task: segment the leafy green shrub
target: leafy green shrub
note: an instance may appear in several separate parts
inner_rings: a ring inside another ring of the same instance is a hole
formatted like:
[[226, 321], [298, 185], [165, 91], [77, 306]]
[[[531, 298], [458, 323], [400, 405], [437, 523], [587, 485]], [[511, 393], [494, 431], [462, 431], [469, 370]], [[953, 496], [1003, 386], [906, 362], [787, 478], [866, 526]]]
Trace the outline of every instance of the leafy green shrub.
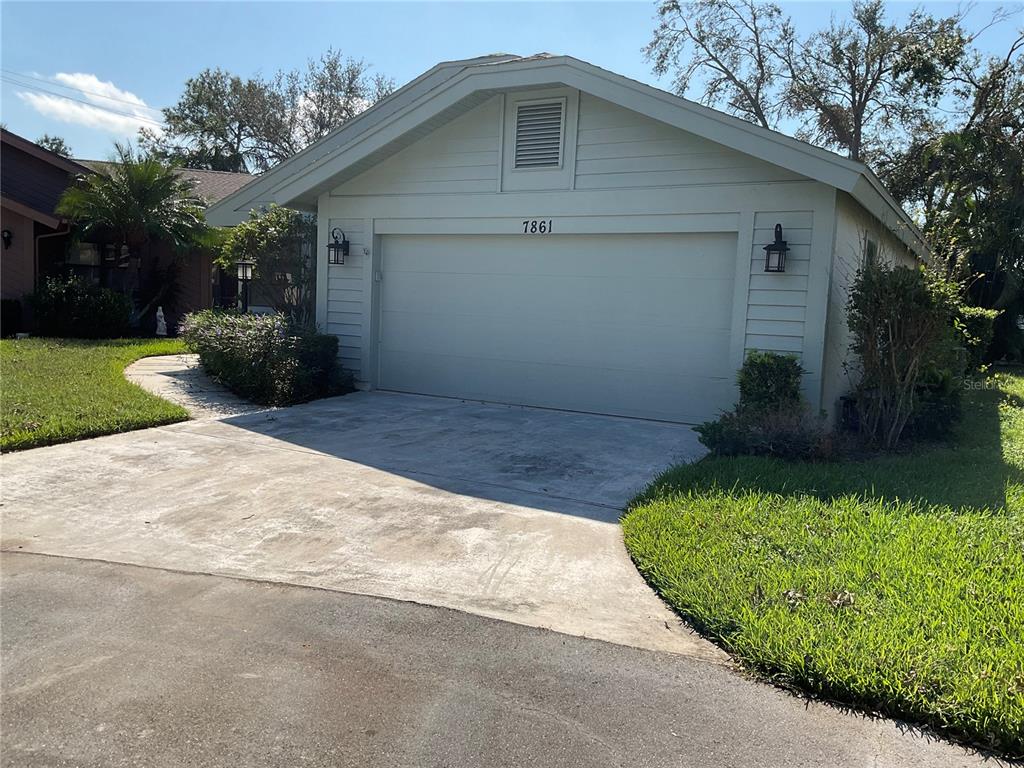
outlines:
[[995, 323], [1000, 311], [962, 304], [958, 307], [954, 316], [954, 326], [960, 334], [962, 342], [967, 354], [967, 367], [971, 372], [981, 368], [986, 358], [986, 354], [993, 340], [995, 332]]
[[805, 372], [796, 357], [768, 352], [752, 351], [746, 358], [737, 376], [740, 394], [739, 403], [733, 411], [723, 413], [719, 419], [694, 427], [701, 441], [714, 455], [767, 455], [790, 459], [828, 459], [834, 451], [832, 436], [825, 426], [823, 417], [811, 414], [800, 393], [800, 378]]
[[341, 393], [350, 390], [351, 380], [344, 375], [337, 360], [338, 340], [336, 336], [321, 334], [310, 328], [292, 325], [284, 315], [261, 315], [205, 310], [185, 316], [178, 328], [189, 349], [199, 354], [202, 365], [211, 375], [237, 394], [258, 403], [270, 405], [286, 405]]
[[744, 411], [751, 410], [755, 411], [796, 408], [801, 403], [800, 380], [805, 371], [798, 360], [793, 356], [760, 351], [751, 351], [747, 356], [737, 376], [740, 398], [738, 408]]
[[770, 408], [756, 411], [739, 409], [725, 413], [718, 419], [694, 427], [701, 441], [712, 454], [721, 456], [760, 455], [796, 460], [825, 460], [833, 457], [835, 449], [832, 435], [825, 427], [823, 416], [815, 416], [802, 404], [784, 408]]
[[286, 315], [296, 324], [309, 324], [314, 315], [316, 264], [310, 253], [316, 238], [316, 221], [298, 211], [274, 205], [265, 211], [252, 211], [248, 220], [228, 229], [223, 239], [217, 261], [220, 266], [233, 271], [236, 263], [243, 259], [255, 262], [253, 287], [261, 304], [268, 304], [276, 311]]
[[129, 298], [116, 291], [96, 286], [79, 277], [47, 277], [36, 292], [28, 297], [33, 311], [35, 330], [40, 335], [65, 338], [117, 338], [127, 334], [130, 326], [132, 307]]
[[876, 259], [868, 259], [858, 272], [851, 289], [847, 310], [847, 321], [853, 340], [850, 348], [858, 357], [862, 374], [855, 391], [861, 436], [871, 443], [890, 450], [898, 444], [910, 419], [919, 408], [919, 391], [923, 378], [932, 370], [959, 380], [963, 376], [964, 359], [954, 332], [954, 317], [962, 304], [958, 285], [929, 270], [887, 265]]

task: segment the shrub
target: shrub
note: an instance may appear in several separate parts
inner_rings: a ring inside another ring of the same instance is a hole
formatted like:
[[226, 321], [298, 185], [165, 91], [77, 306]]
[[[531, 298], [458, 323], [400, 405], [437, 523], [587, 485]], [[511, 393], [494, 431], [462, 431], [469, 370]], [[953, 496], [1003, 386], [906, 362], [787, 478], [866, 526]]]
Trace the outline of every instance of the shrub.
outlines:
[[801, 401], [800, 383], [801, 377], [805, 372], [800, 363], [794, 356], [782, 355], [770, 352], [752, 351], [747, 356], [737, 376], [740, 397], [739, 409], [744, 411], [748, 410], [785, 409], [798, 407]]
[[982, 367], [995, 333], [995, 323], [1000, 311], [965, 305], [961, 305], [957, 308], [954, 318], [954, 325], [961, 335], [961, 339], [967, 355], [966, 361], [968, 370], [975, 371]]
[[825, 429], [824, 417], [812, 415], [801, 397], [800, 378], [805, 372], [796, 357], [768, 352], [755, 351], [748, 354], [737, 376], [740, 395], [739, 403], [734, 410], [723, 414], [718, 420], [695, 426], [700, 440], [714, 455], [767, 455], [790, 459], [828, 459], [833, 453], [832, 435]]
[[847, 307], [847, 319], [852, 338], [851, 349], [859, 359], [862, 377], [855, 391], [861, 435], [869, 442], [891, 450], [896, 446], [919, 403], [919, 387], [930, 369], [959, 380], [963, 372], [963, 356], [957, 354], [958, 346], [954, 333], [954, 316], [961, 302], [957, 285], [928, 270], [886, 265], [875, 259], [867, 260], [854, 278]]
[[824, 416], [815, 416], [803, 404], [782, 408], [771, 408], [755, 411], [738, 409], [724, 414], [717, 420], [699, 425], [695, 428], [700, 440], [712, 454], [725, 456], [748, 455], [763, 455], [795, 460], [824, 460], [832, 458], [835, 452], [833, 436], [825, 427]]
[[272, 204], [267, 211], [252, 211], [248, 220], [230, 228], [224, 236], [217, 262], [224, 268], [232, 270], [238, 261], [245, 259], [255, 262], [253, 287], [261, 303], [267, 303], [276, 311], [287, 315], [296, 324], [308, 324], [314, 314], [316, 264], [310, 253], [315, 246], [316, 222], [300, 212]]
[[79, 277], [47, 277], [36, 292], [28, 297], [33, 311], [35, 329], [40, 335], [67, 338], [115, 338], [127, 335], [130, 325], [132, 307], [129, 298], [116, 291], [95, 286]]
[[286, 405], [346, 392], [350, 387], [350, 380], [343, 374], [337, 359], [338, 337], [318, 333], [311, 328], [293, 325], [284, 315], [257, 315], [207, 310], [185, 316], [178, 330], [188, 347], [199, 354], [202, 366], [215, 378], [237, 394], [255, 402], [268, 405]]

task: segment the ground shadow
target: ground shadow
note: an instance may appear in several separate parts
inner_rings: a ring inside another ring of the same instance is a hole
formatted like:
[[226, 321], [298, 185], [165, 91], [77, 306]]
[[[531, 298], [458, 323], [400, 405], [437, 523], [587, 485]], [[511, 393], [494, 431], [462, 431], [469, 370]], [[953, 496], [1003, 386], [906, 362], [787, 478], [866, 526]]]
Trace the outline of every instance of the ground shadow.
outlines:
[[616, 523], [626, 503], [671, 464], [699, 457], [703, 452], [692, 430], [686, 425], [384, 392], [359, 392], [275, 411], [229, 417], [222, 422], [251, 433], [405, 477], [454, 493]]
[[710, 458], [692, 465], [678, 467], [666, 473], [640, 500], [661, 494], [715, 486], [736, 491], [752, 491], [783, 494], [807, 494], [829, 501], [841, 496], [858, 495], [890, 501], [916, 501], [957, 510], [976, 509], [1004, 510], [1008, 504], [1007, 490], [1024, 489], [1024, 472], [1019, 461], [1003, 453], [1002, 432], [1007, 426], [1000, 421], [1000, 403], [1020, 408], [1021, 399], [993, 387], [968, 392], [964, 402], [964, 412], [952, 438], [948, 441], [914, 444], [900, 452], [837, 462], [792, 462], [760, 457]]

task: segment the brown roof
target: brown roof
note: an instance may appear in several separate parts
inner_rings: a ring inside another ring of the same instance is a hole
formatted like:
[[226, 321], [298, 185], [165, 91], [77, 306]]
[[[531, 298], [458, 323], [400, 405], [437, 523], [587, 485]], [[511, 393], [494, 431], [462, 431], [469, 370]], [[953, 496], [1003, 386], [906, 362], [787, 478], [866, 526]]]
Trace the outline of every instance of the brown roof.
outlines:
[[61, 220], [54, 211], [61, 196], [75, 175], [88, 172], [87, 168], [47, 150], [3, 128], [0, 132], [0, 192], [4, 205], [52, 228], [59, 226]]
[[[205, 200], [210, 205], [236, 191], [254, 178], [252, 174], [187, 168], [178, 168], [178, 175], [194, 182], [194, 193]], [[79, 160], [78, 162], [98, 173], [106, 173], [114, 163], [109, 161]]]

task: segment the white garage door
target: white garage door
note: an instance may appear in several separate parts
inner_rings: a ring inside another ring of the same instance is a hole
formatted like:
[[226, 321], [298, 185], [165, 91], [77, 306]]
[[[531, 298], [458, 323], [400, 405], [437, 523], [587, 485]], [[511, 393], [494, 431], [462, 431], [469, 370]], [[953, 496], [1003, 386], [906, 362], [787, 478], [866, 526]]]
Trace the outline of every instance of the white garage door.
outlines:
[[383, 282], [381, 288], [380, 389], [686, 422], [705, 421], [735, 402], [734, 375], [728, 360], [736, 242], [735, 234], [671, 235], [401, 236], [383, 237]]

